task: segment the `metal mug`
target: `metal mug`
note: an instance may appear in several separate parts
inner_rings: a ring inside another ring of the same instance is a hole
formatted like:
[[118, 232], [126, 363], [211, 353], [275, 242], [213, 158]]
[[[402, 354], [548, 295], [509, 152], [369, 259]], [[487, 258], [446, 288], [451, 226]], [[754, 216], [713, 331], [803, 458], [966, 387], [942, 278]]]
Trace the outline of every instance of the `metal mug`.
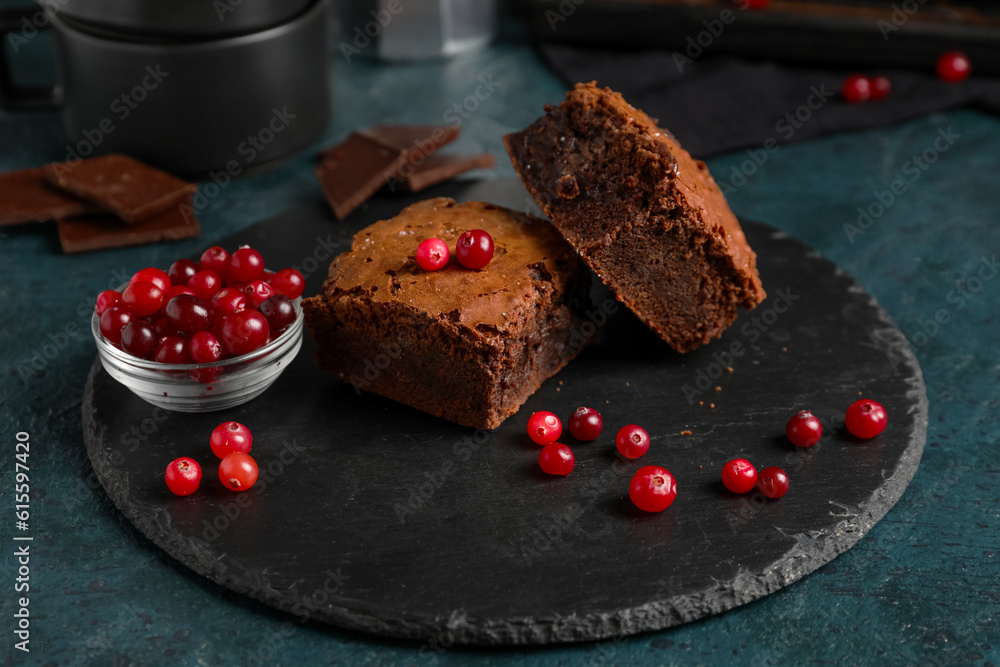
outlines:
[[[330, 121], [331, 107], [327, 41], [329, 0], [316, 0], [307, 10], [285, 23], [257, 32], [221, 38], [185, 41], [128, 40], [125, 36], [96, 31], [58, 13], [50, 18], [57, 50], [57, 84], [49, 89], [21, 89], [14, 85], [7, 62], [0, 62], [0, 99], [6, 108], [29, 108], [48, 105], [60, 106], [68, 140], [66, 160], [119, 152], [180, 175], [203, 176], [223, 169], [230, 177], [271, 164], [318, 139]], [[23, 24], [6, 13], [3, 29], [18, 29]]]

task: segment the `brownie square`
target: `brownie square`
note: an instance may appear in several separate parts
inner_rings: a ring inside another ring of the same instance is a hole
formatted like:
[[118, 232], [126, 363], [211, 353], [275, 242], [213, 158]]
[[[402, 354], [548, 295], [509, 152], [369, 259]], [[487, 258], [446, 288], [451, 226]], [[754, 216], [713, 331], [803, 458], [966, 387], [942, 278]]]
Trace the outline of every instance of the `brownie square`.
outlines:
[[[317, 343], [316, 364], [360, 390], [373, 392], [463, 425], [493, 429], [517, 411], [530, 394], [580, 352], [589, 340], [580, 334], [580, 312], [585, 306], [589, 276], [571, 247], [544, 221], [485, 202], [456, 203], [450, 198], [435, 198], [411, 205], [394, 218], [377, 222], [356, 234], [351, 249], [333, 260], [321, 294], [304, 300], [305, 323]], [[480, 271], [465, 269], [453, 257], [443, 269], [431, 272], [418, 268], [413, 253], [423, 240], [436, 236], [453, 248], [460, 234], [471, 229], [484, 229], [492, 236], [497, 250], [490, 264]]]
[[124, 155], [113, 154], [85, 160], [75, 164], [65, 163], [52, 163], [44, 167], [44, 173], [49, 182], [63, 190], [94, 203], [102, 209], [113, 213], [127, 224], [134, 224], [190, 199], [196, 190], [196, 186]]
[[546, 215], [615, 294], [660, 337], [678, 351], [690, 351], [720, 335], [736, 318], [737, 307], [752, 308], [766, 297], [756, 267], [756, 257], [704, 162], [694, 160], [667, 131], [658, 127], [655, 120], [629, 105], [619, 94], [588, 84], [577, 84], [558, 107], [547, 106], [546, 114], [526, 129], [503, 137], [516, 172]]

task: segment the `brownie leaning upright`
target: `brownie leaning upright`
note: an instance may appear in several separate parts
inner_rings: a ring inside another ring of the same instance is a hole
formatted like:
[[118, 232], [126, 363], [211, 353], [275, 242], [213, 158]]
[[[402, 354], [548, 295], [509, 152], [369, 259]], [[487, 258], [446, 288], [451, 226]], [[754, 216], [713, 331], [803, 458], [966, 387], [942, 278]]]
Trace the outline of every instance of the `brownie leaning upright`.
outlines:
[[754, 308], [765, 296], [756, 267], [756, 257], [704, 162], [693, 159], [669, 132], [658, 127], [656, 121], [628, 104], [620, 94], [589, 84], [577, 84], [559, 107], [546, 106], [546, 114], [524, 130], [503, 137], [514, 166], [527, 189], [552, 222], [623, 303], [675, 350], [687, 352], [720, 336], [736, 317], [738, 307]]

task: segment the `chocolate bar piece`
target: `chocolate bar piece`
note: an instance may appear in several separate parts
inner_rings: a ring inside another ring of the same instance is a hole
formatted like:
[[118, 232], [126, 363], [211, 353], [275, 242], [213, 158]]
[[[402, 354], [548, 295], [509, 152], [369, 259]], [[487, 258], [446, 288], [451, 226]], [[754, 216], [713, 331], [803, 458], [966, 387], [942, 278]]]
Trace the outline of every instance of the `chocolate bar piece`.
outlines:
[[84, 160], [76, 164], [54, 163], [44, 166], [44, 173], [49, 182], [60, 188], [94, 203], [106, 211], [113, 212], [124, 222], [134, 224], [188, 200], [196, 190], [196, 186], [124, 155], [115, 154]]
[[344, 142], [324, 152], [322, 162], [316, 167], [316, 175], [336, 217], [341, 220], [370, 197], [394, 175], [405, 158], [403, 151], [385, 146], [357, 133], [351, 133]]
[[0, 226], [29, 222], [38, 222], [99, 212], [98, 208], [92, 204], [57, 189], [48, 184], [44, 178], [42, 169], [38, 168], [0, 174]]
[[359, 133], [385, 146], [398, 149], [406, 153], [408, 161], [414, 165], [421, 163], [439, 148], [457, 139], [460, 132], [460, 126], [451, 126], [443, 127], [435, 126], [379, 125], [359, 131]]
[[189, 200], [132, 225], [123, 225], [120, 219], [111, 214], [93, 217], [60, 219], [57, 223], [59, 239], [64, 252], [71, 253], [152, 243], [171, 240], [179, 240], [200, 235], [200, 226], [192, 213]]
[[321, 153], [321, 161], [315, 172], [336, 217], [341, 220], [391, 180], [398, 177], [401, 170], [419, 168], [436, 149], [454, 140], [459, 135], [460, 127], [410, 126], [382, 125], [351, 133], [343, 142]]
[[405, 166], [400, 169], [400, 186], [405, 190], [416, 192], [448, 180], [460, 174], [473, 169], [487, 169], [495, 167], [495, 157], [491, 154], [481, 154], [477, 155], [436, 155], [429, 158], [409, 174]]

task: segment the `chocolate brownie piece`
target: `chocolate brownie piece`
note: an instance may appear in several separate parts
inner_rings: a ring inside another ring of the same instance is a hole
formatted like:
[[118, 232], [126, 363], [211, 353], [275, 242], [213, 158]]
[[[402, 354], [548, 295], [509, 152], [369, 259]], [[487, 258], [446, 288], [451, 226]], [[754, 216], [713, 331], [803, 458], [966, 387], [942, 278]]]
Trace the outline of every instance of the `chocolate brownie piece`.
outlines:
[[[367, 390], [463, 425], [493, 429], [515, 412], [544, 381], [558, 371], [585, 346], [578, 310], [586, 306], [588, 275], [572, 248], [544, 221], [485, 202], [456, 203], [450, 198], [435, 198], [411, 205], [394, 218], [374, 223], [356, 234], [351, 249], [333, 260], [321, 295], [304, 299], [305, 324], [318, 344], [317, 365], [360, 389]], [[494, 239], [496, 250], [490, 265], [479, 271], [463, 268], [453, 257], [443, 269], [431, 273], [418, 268], [413, 253], [423, 240], [436, 236], [453, 248], [460, 234], [471, 229], [485, 229]]]
[[756, 257], [704, 162], [694, 160], [669, 132], [658, 127], [655, 120], [629, 105], [618, 93], [589, 84], [577, 84], [558, 107], [547, 106], [545, 115], [522, 131], [503, 137], [516, 171], [537, 203], [583, 258], [624, 303], [667, 343], [680, 352], [690, 351], [720, 335], [736, 319], [737, 307], [754, 308], [765, 296], [756, 268]]

